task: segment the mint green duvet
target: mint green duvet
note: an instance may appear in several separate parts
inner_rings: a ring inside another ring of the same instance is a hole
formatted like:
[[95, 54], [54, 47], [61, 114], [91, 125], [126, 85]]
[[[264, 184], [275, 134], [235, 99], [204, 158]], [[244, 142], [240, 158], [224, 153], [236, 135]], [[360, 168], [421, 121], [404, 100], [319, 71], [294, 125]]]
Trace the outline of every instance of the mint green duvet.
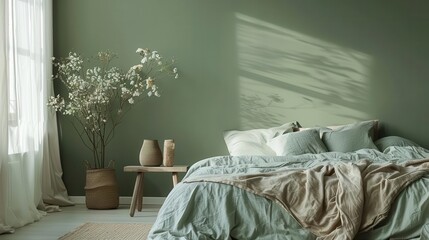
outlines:
[[[188, 183], [182, 181], [197, 177], [212, 175], [229, 175], [271, 172], [283, 167], [294, 168], [311, 167], [321, 164], [368, 159], [375, 162], [394, 162], [401, 163], [407, 160], [429, 158], [429, 150], [417, 147], [389, 147], [382, 153], [372, 149], [365, 149], [350, 153], [338, 153], [334, 152], [318, 154], [308, 154], [290, 157], [246, 156], [220, 156], [199, 161], [192, 166], [185, 177], [171, 192], [161, 208], [156, 221], [149, 235], [149, 239], [316, 239], [316, 236], [306, 229], [302, 228], [294, 218], [283, 208], [275, 202], [241, 189], [229, 185], [206, 182], [194, 182]], [[409, 185], [396, 199], [387, 218], [370, 231], [357, 234], [356, 239], [429, 239], [429, 174]]]

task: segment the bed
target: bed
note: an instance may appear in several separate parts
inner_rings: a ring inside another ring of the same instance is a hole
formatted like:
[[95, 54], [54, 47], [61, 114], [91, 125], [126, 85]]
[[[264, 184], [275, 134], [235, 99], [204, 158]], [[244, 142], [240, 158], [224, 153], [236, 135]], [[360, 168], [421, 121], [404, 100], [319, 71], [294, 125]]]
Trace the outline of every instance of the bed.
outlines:
[[213, 157], [201, 160], [192, 165], [185, 177], [168, 195], [149, 234], [149, 239], [429, 239], [429, 151], [404, 138], [393, 136], [377, 139], [378, 121], [367, 121], [335, 127], [321, 127], [298, 130], [298, 123], [288, 123], [275, 128], [246, 131], [229, 131], [224, 134], [230, 155]]

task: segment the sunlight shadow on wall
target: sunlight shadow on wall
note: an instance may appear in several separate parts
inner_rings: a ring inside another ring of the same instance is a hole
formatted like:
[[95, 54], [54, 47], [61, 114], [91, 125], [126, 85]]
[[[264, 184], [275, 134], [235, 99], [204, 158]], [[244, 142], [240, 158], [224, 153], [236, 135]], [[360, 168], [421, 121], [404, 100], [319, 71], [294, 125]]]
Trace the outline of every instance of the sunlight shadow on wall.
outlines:
[[271, 126], [289, 121], [297, 120], [302, 124], [306, 126], [355, 122], [369, 118], [367, 111], [368, 107], [368, 70], [372, 59], [368, 55], [312, 37], [251, 17], [236, 12], [237, 43], [239, 70], [240, 123], [242, 128], [254, 128]]

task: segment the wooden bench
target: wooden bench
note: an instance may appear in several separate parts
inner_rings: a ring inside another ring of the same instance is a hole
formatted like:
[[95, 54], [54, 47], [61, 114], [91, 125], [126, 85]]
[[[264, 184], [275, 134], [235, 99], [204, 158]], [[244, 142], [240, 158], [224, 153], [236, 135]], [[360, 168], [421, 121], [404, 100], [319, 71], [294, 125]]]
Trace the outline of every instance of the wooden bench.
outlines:
[[140, 212], [142, 210], [143, 200], [143, 183], [144, 173], [153, 172], [160, 172], [158, 173], [167, 172], [171, 172], [172, 174], [173, 187], [177, 185], [179, 181], [178, 180], [178, 172], [187, 172], [189, 166], [183, 165], [179, 165], [170, 167], [158, 166], [124, 166], [124, 172], [136, 172], [137, 174], [130, 208], [130, 216], [133, 217], [136, 209]]

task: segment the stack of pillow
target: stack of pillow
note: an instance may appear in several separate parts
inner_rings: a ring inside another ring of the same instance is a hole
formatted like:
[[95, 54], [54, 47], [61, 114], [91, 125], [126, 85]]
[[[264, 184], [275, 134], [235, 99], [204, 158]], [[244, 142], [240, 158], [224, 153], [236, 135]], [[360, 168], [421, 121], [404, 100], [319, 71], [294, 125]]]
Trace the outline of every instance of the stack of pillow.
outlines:
[[273, 149], [268, 146], [267, 143], [269, 140], [281, 135], [294, 132], [299, 126], [298, 122], [290, 122], [282, 125], [282, 126], [265, 129], [254, 129], [245, 131], [233, 130], [224, 132], [224, 139], [226, 143], [229, 153], [233, 156], [246, 155], [250, 155], [275, 156], [276, 154]]
[[230, 154], [234, 156], [243, 155], [286, 156], [306, 154], [316, 154], [326, 152], [353, 152], [362, 149], [375, 149], [383, 152], [388, 146], [418, 146], [417, 144], [407, 139], [395, 136], [385, 137], [377, 140], [378, 130], [378, 120], [371, 120], [345, 125], [328, 127], [300, 128], [298, 122], [287, 123], [279, 127], [264, 129], [256, 129], [245, 131], [228, 131], [224, 132], [224, 138]]

